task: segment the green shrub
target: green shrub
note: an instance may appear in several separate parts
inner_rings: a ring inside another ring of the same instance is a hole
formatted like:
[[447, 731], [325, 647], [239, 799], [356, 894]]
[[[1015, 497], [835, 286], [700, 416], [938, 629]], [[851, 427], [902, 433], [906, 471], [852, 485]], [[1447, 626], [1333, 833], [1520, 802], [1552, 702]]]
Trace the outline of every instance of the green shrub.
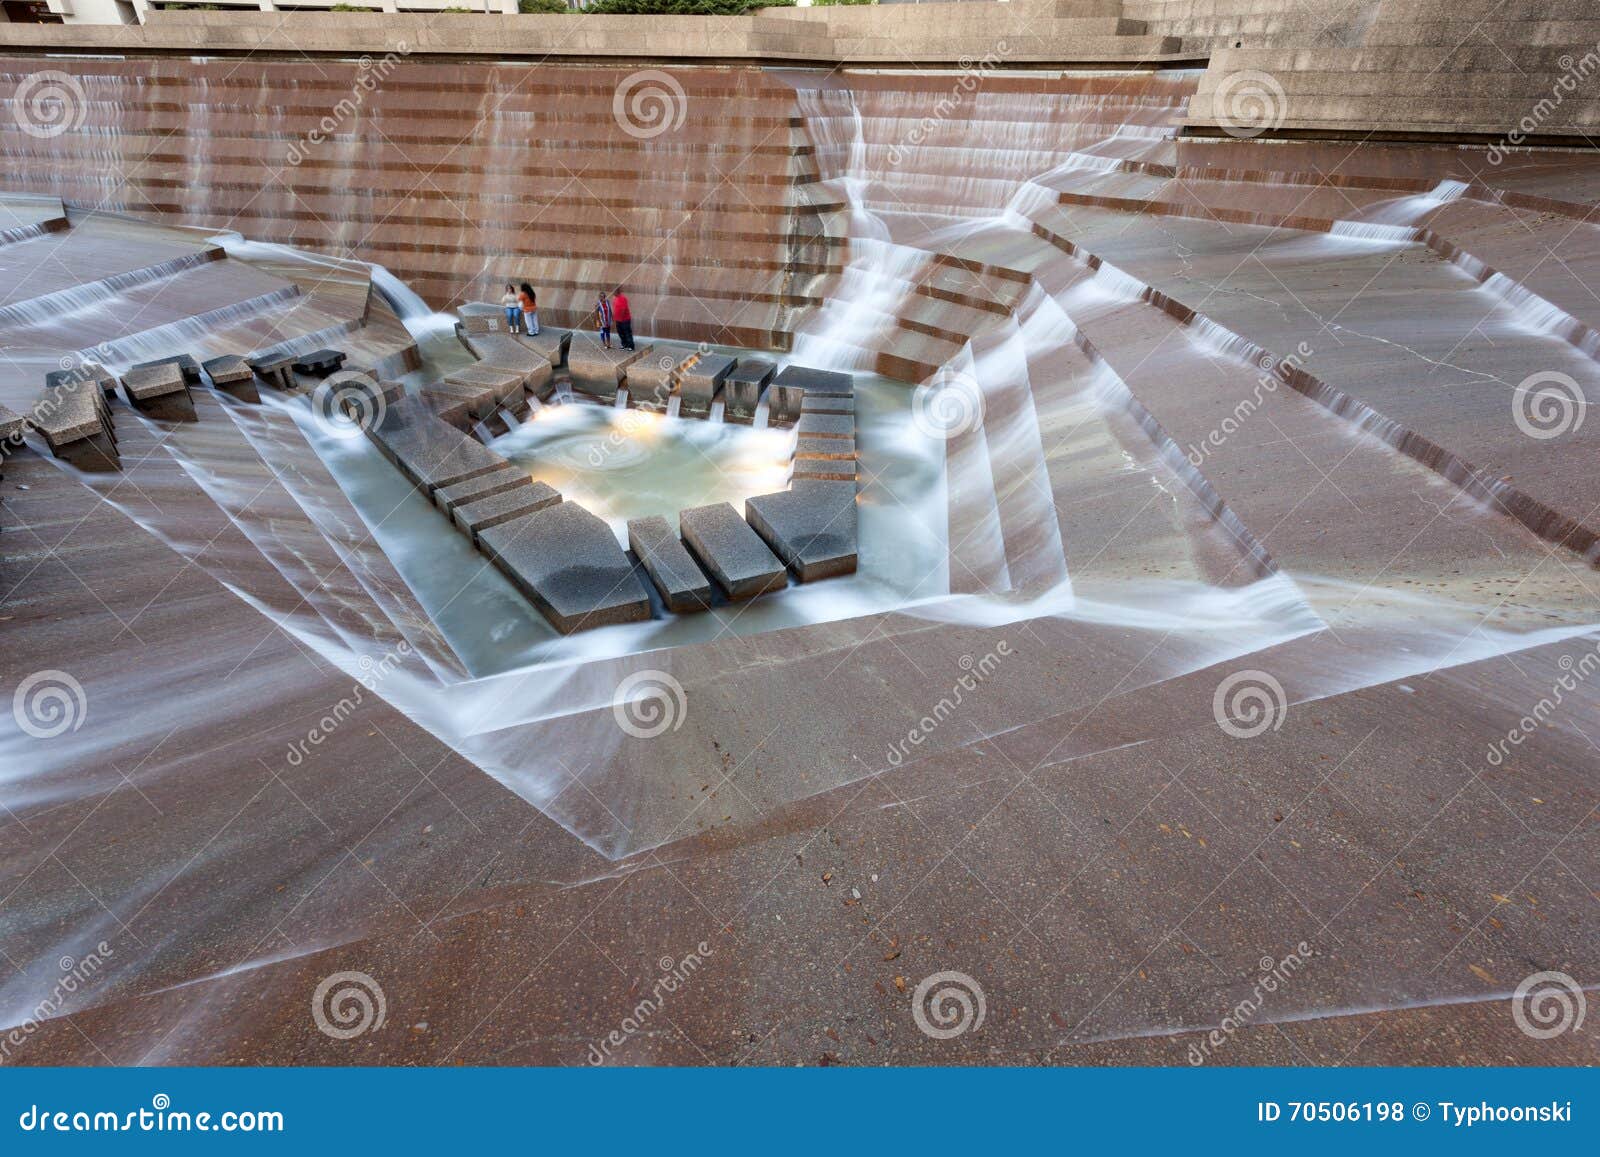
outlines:
[[525, 14], [558, 14], [572, 11], [563, 0], [518, 0], [518, 11]]
[[812, 0], [812, 6], [848, 6], [871, 5], [877, 4], [879, 0]]

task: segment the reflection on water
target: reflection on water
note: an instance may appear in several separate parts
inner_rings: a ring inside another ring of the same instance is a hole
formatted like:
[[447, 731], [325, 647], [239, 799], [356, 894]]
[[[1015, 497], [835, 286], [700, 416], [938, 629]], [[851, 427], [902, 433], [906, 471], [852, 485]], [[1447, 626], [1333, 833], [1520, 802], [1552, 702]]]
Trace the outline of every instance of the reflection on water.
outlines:
[[608, 522], [623, 545], [627, 542], [626, 521], [657, 514], [675, 526], [679, 510], [724, 501], [742, 510], [745, 498], [785, 489], [794, 437], [793, 430], [763, 429], [668, 416], [652, 412], [574, 403], [543, 407], [531, 420], [492, 443], [492, 448], [542, 481]]

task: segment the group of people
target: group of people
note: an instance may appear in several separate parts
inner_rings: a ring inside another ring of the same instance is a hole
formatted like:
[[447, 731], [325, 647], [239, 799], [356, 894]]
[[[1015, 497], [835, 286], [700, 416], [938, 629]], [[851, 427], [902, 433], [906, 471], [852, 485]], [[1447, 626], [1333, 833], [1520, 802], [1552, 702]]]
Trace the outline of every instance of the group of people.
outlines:
[[[609, 296], [603, 291], [599, 292], [593, 317], [601, 344], [606, 348], [611, 348], [611, 336], [614, 328], [621, 349], [632, 351], [635, 347], [630, 306], [623, 289], [619, 286]], [[502, 302], [509, 332], [535, 336], [540, 332], [537, 314], [537, 300], [535, 292], [527, 281], [519, 285], [507, 282]]]

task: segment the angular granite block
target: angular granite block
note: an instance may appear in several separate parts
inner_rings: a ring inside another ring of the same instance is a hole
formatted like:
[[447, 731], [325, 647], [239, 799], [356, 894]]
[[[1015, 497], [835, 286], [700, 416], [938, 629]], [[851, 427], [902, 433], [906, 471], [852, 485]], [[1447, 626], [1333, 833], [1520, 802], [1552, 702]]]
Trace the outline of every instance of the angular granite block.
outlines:
[[709, 582], [664, 518], [653, 516], [628, 521], [629, 547], [638, 558], [659, 591], [667, 608], [676, 613], [686, 613], [705, 609], [710, 605], [712, 594]]
[[857, 516], [855, 484], [848, 481], [795, 481], [787, 491], [753, 497], [746, 501], [746, 516], [751, 526], [803, 583], [856, 571], [857, 568]]
[[490, 497], [531, 484], [532, 480], [523, 469], [509, 462], [503, 468], [454, 485], [437, 489], [432, 496], [435, 505], [449, 515], [458, 505]]
[[514, 372], [521, 376], [524, 388], [542, 398], [549, 396], [553, 371], [552, 363], [540, 353], [524, 345], [521, 339], [508, 334], [492, 333], [483, 335], [473, 335], [467, 339], [468, 348], [481, 360], [478, 368]]
[[293, 362], [293, 369], [297, 372], [319, 377], [324, 377], [338, 369], [343, 365], [347, 355], [341, 351], [323, 348], [296, 356]]
[[735, 358], [726, 355], [709, 353], [698, 360], [679, 375], [680, 417], [704, 418], [708, 416], [713, 402], [722, 393], [726, 377], [738, 364]]
[[622, 622], [640, 621], [650, 617], [649, 598], [608, 525], [575, 503], [561, 502], [479, 532], [478, 541], [481, 548], [562, 634]]
[[591, 339], [573, 341], [568, 354], [568, 364], [573, 390], [606, 402], [614, 401], [618, 390], [625, 377], [629, 366], [650, 353], [650, 346], [642, 346], [630, 352], [616, 347], [607, 349]]
[[854, 416], [807, 413], [801, 416], [795, 427], [799, 438], [820, 438], [853, 439], [855, 434], [855, 421]]
[[201, 364], [204, 371], [216, 388], [244, 402], [259, 403], [260, 399], [254, 373], [249, 364], [242, 356], [229, 354], [210, 359]]
[[832, 371], [826, 371], [791, 365], [783, 370], [774, 380], [774, 385], [795, 386], [810, 394], [845, 396], [853, 396], [854, 384], [851, 374]]
[[810, 480], [847, 481], [852, 483], [856, 482], [858, 471], [857, 463], [853, 460], [811, 459], [795, 459], [790, 477], [791, 483]]
[[451, 513], [452, 522], [476, 544], [483, 531], [561, 502], [563, 497], [546, 483], [528, 479], [527, 484], [456, 505]]
[[732, 506], [725, 502], [683, 510], [679, 514], [681, 537], [693, 556], [731, 599], [739, 601], [786, 587], [784, 566]]
[[287, 392], [294, 392], [297, 388], [294, 373], [295, 354], [267, 353], [247, 357], [247, 362], [261, 379], [269, 385]]
[[128, 370], [123, 377], [123, 390], [130, 404], [149, 417], [169, 421], [196, 421], [197, 416], [182, 367], [175, 358]]
[[519, 341], [547, 360], [553, 366], [560, 366], [566, 364], [573, 335], [572, 331], [543, 327], [538, 335], [519, 337]]
[[854, 439], [803, 436], [797, 439], [794, 457], [796, 461], [805, 459], [850, 460], [856, 458]]
[[753, 419], [755, 411], [767, 384], [771, 380], [776, 368], [772, 362], [759, 358], [748, 358], [740, 360], [724, 379], [724, 420], [749, 424]]
[[684, 364], [694, 360], [694, 353], [681, 358], [676, 350], [665, 349], [646, 357], [642, 357], [627, 366], [626, 377], [629, 407], [664, 413], [677, 385], [679, 371]]
[[45, 383], [47, 387], [56, 388], [89, 382], [96, 384], [104, 395], [109, 398], [116, 393], [118, 382], [117, 377], [96, 363], [84, 363], [72, 368], [52, 371], [46, 374]]
[[183, 376], [185, 384], [191, 386], [201, 384], [201, 366], [192, 355], [182, 354], [152, 361], [138, 363], [131, 367], [134, 370], [143, 370], [169, 364], [177, 365]]
[[416, 396], [407, 396], [388, 408], [381, 419], [367, 433], [411, 481], [429, 492], [505, 468], [506, 459], [436, 416], [426, 402]]
[[766, 397], [768, 408], [768, 427], [783, 427], [795, 424], [802, 417], [803, 392], [795, 387], [776, 384], [769, 386]]
[[855, 409], [855, 401], [853, 396], [847, 396], [809, 393], [802, 396], [801, 407], [801, 414], [853, 414]]

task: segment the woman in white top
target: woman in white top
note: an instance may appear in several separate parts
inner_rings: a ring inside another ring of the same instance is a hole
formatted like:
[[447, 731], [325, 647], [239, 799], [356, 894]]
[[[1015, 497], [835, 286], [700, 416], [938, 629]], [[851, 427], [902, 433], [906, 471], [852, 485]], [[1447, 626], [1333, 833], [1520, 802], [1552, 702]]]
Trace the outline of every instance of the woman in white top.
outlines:
[[501, 301], [508, 327], [509, 332], [518, 333], [521, 320], [521, 312], [520, 303], [516, 287], [513, 283], [507, 283]]

